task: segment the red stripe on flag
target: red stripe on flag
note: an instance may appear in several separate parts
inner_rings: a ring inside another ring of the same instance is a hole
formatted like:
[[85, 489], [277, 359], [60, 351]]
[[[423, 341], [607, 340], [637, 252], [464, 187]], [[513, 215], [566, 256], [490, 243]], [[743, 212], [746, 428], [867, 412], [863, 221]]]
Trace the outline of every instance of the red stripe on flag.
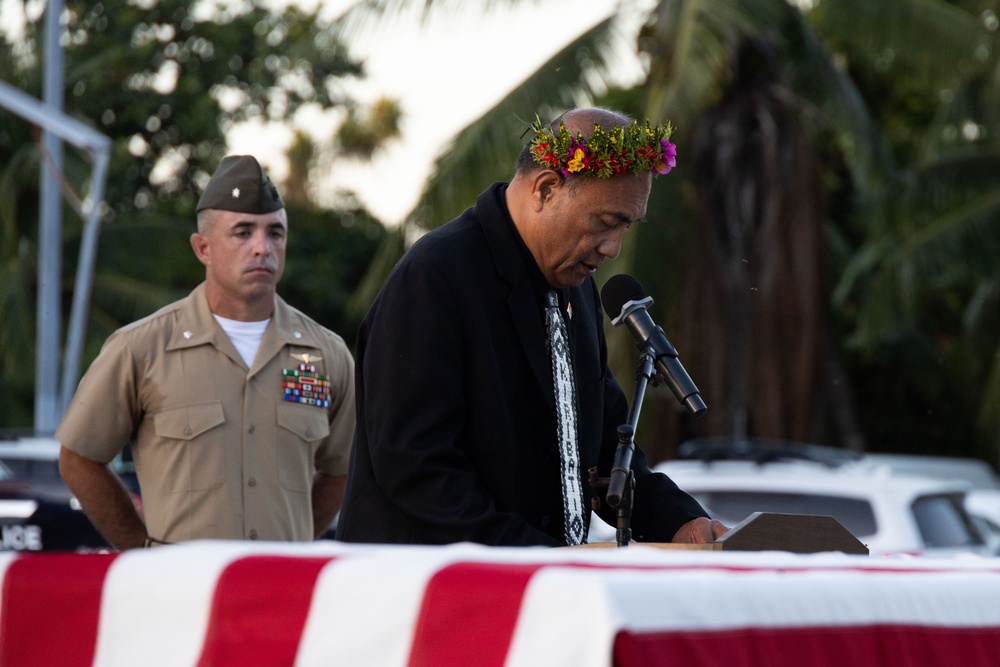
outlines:
[[419, 614], [409, 660], [410, 667], [466, 667], [473, 664], [478, 667], [503, 666], [519, 614], [524, 591], [533, 574], [544, 565], [515, 565], [495, 563], [457, 563], [442, 569], [433, 576], [427, 585]]
[[315, 583], [322, 569], [333, 557], [311, 558], [274, 556], [252, 556], [237, 560], [226, 567], [217, 581], [204, 645], [198, 667], [293, 665], [311, 603]]
[[909, 667], [940, 667], [944, 665], [960, 665], [964, 667], [994, 667], [1000, 654], [1000, 628], [954, 628], [919, 626], [876, 625], [872, 626], [830, 626], [806, 628], [753, 628], [722, 631], [679, 631], [646, 633], [620, 632], [615, 639], [613, 664], [617, 667], [640, 665], [644, 667], [675, 667], [679, 665], [697, 665], [701, 667], [841, 667], [883, 667], [887, 665], [905, 665]]
[[19, 556], [7, 569], [3, 585], [0, 637], [0, 665], [7, 667], [71, 667], [92, 665], [95, 654], [103, 585], [108, 569], [118, 554], [93, 554], [53, 553]]

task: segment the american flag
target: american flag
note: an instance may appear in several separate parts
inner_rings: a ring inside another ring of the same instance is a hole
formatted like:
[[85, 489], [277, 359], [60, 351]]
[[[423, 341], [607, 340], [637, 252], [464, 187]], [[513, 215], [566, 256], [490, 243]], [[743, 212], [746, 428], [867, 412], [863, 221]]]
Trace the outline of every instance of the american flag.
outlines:
[[113, 554], [0, 555], [0, 663], [3, 667], [150, 666], [424, 666], [595, 667], [602, 666], [768, 667], [995, 666], [1000, 657], [1000, 559], [873, 557], [820, 554], [670, 550], [636, 546], [625, 549], [515, 549], [462, 544], [443, 547], [351, 545], [328, 541], [296, 544], [207, 541]]

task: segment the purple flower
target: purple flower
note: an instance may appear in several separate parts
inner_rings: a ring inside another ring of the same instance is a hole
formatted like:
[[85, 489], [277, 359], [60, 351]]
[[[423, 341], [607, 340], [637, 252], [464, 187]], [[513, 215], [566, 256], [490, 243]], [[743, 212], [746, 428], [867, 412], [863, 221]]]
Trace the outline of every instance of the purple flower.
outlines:
[[672, 168], [676, 167], [676, 146], [667, 140], [663, 139], [660, 141], [662, 149], [662, 164], [659, 168], [655, 170], [658, 174], [667, 174]]

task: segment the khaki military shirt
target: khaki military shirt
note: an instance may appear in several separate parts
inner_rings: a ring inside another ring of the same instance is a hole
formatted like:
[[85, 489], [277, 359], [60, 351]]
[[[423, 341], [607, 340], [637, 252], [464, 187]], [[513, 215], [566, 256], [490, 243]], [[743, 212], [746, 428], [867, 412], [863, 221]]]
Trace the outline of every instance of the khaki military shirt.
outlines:
[[[172, 542], [203, 538], [307, 541], [313, 538], [311, 487], [314, 470], [330, 476], [346, 475], [355, 424], [354, 361], [343, 340], [276, 297], [274, 313], [264, 333], [252, 368], [248, 367], [210, 311], [203, 283], [187, 297], [113, 333], [86, 373], [56, 434], [62, 445], [83, 456], [102, 463], [109, 462], [130, 442], [150, 536]], [[304, 359], [329, 380], [329, 406], [286, 401], [283, 370], [297, 370]]]

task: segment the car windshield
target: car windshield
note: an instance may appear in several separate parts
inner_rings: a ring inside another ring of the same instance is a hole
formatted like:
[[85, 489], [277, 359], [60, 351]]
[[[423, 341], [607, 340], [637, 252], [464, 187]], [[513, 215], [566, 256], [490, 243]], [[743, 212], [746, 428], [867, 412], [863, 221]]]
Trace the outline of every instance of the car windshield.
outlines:
[[967, 514], [963, 509], [962, 498], [952, 495], [921, 496], [912, 505], [913, 513], [923, 540], [926, 546], [946, 548], [979, 546], [983, 544], [983, 540], [979, 533], [967, 520]]
[[692, 493], [714, 517], [729, 525], [735, 525], [754, 512], [765, 512], [832, 516], [857, 538], [874, 535], [877, 529], [876, 520], [871, 506], [867, 501], [833, 496], [790, 493], [747, 491], [706, 491]]

